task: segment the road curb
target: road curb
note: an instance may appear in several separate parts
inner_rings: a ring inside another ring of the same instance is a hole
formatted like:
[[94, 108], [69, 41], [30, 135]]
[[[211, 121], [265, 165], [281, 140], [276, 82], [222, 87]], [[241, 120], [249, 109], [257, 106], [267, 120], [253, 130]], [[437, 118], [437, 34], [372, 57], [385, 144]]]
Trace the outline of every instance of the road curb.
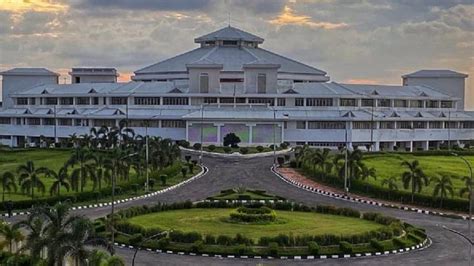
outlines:
[[[236, 158], [253, 158], [264, 157], [273, 156], [274, 152], [273, 151], [267, 152], [258, 153], [250, 154], [243, 154], [236, 152], [228, 154], [224, 153], [210, 152], [206, 151], [202, 151], [203, 155], [210, 155], [219, 157]], [[278, 155], [286, 154], [292, 151], [292, 148], [288, 148], [288, 149], [276, 151], [275, 154]], [[200, 150], [196, 150], [182, 147], [180, 147], [180, 149], [188, 152], [195, 153], [201, 153], [201, 152]]]

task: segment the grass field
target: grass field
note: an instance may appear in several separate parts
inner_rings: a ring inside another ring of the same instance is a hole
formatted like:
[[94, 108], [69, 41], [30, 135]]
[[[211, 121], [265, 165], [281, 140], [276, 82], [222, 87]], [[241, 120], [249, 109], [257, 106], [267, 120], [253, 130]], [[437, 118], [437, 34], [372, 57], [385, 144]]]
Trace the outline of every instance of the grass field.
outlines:
[[383, 227], [383, 225], [360, 219], [341, 216], [304, 212], [276, 211], [277, 217], [281, 222], [261, 225], [253, 224], [243, 224], [229, 223], [224, 221], [232, 211], [232, 209], [188, 209], [184, 210], [179, 210], [160, 212], [134, 217], [128, 220], [132, 224], [140, 225], [146, 228], [150, 228], [157, 227], [166, 230], [180, 230], [184, 232], [194, 231], [206, 235], [225, 235], [233, 237], [238, 233], [253, 239], [257, 239], [263, 236], [276, 236], [279, 234], [308, 235], [337, 234], [356, 234], [377, 229]]
[[[45, 167], [56, 171], [61, 168], [70, 157], [73, 151], [69, 150], [38, 149], [33, 149], [29, 150], [0, 150], [0, 175], [7, 171], [10, 171], [16, 175], [16, 173], [18, 166], [26, 163], [26, 161], [30, 160], [34, 162], [36, 168]], [[175, 184], [184, 180], [179, 170], [177, 175], [168, 177], [166, 186], [161, 186], [160, 180], [156, 180], [156, 183], [153, 189], [158, 190]], [[27, 200], [32, 199], [30, 195], [21, 194], [19, 184], [17, 193], [5, 194], [5, 200], [11, 200], [15, 201], [22, 200]], [[49, 189], [54, 181], [53, 178], [41, 177], [46, 189], [44, 195], [35, 191], [35, 197], [42, 198], [50, 196]], [[83, 191], [91, 191], [93, 186], [94, 185], [89, 179]], [[71, 191], [68, 192], [63, 186], [61, 189], [61, 195], [71, 195], [77, 192]], [[118, 195], [118, 198], [135, 196], [136, 195], [132, 192], [122, 195]], [[200, 170], [199, 167], [195, 167], [194, 172], [187, 175], [189, 177], [196, 173]], [[136, 175], [132, 170], [130, 176], [130, 180], [136, 179]], [[107, 184], [103, 180], [102, 185], [103, 188], [107, 187]], [[0, 201], [2, 189], [0, 185]], [[121, 181], [118, 181], [118, 186], [120, 186]], [[73, 171], [69, 168], [69, 174]], [[110, 199], [105, 198], [100, 201], [106, 200]]]
[[[418, 160], [425, 174], [430, 178], [442, 174], [446, 174], [452, 176], [452, 181], [455, 193], [454, 197], [459, 199], [459, 189], [464, 187], [464, 183], [461, 179], [462, 176], [468, 176], [469, 174], [467, 166], [461, 159], [454, 156], [441, 156], [437, 155], [429, 156], [406, 154], [399, 154], [394, 153], [390, 154], [383, 154], [365, 155], [363, 161], [368, 166], [376, 169], [377, 180], [369, 179], [369, 182], [376, 185], [381, 186], [382, 181], [386, 178], [393, 176], [397, 177], [399, 180], [399, 190], [404, 190], [402, 185], [401, 178], [402, 173], [407, 169], [401, 166], [403, 160], [413, 161], [414, 160]], [[432, 195], [433, 191], [433, 185], [432, 183], [427, 187], [423, 188], [421, 194]], [[463, 156], [473, 165], [474, 165], [474, 156]]]

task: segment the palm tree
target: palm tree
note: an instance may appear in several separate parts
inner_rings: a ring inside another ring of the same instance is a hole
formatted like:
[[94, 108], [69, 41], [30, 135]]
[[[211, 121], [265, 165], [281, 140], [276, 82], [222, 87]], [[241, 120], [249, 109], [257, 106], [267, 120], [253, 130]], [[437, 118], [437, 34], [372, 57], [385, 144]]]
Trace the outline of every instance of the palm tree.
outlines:
[[0, 226], [0, 235], [4, 237], [4, 242], [8, 243], [9, 247], [9, 252], [12, 253], [13, 245], [13, 244], [23, 240], [25, 238], [24, 237], [19, 229], [6, 223], [2, 223]]
[[55, 179], [53, 183], [50, 188], [50, 195], [57, 194], [55, 195], [60, 196], [60, 191], [62, 186], [63, 187], [69, 192], [70, 188], [70, 185], [68, 181], [70, 178], [68, 174], [68, 170], [66, 165], [62, 167], [56, 172], [52, 170], [50, 170], [47, 174], [48, 177], [51, 177]]
[[465, 187], [461, 188], [459, 192], [460, 192], [460, 197], [464, 197], [465, 194], [467, 194], [469, 200], [470, 198], [470, 192], [472, 188], [471, 178], [467, 176], [465, 176], [461, 178], [465, 183]]
[[413, 204], [415, 192], [420, 193], [423, 186], [427, 186], [429, 184], [429, 180], [421, 168], [417, 159], [411, 162], [407, 161], [403, 161], [400, 165], [407, 167], [409, 171], [405, 171], [402, 175], [402, 180], [404, 188], [407, 189], [411, 186], [411, 201]]
[[46, 237], [45, 232], [46, 224], [44, 220], [39, 217], [35, 215], [29, 215], [26, 220], [21, 221], [14, 225], [15, 227], [20, 228], [25, 228], [29, 233], [26, 238], [26, 244], [21, 249], [28, 250], [33, 259], [37, 259], [41, 257], [45, 247], [47, 246], [48, 240]]
[[382, 181], [382, 186], [387, 186], [389, 190], [389, 194], [388, 196], [389, 200], [391, 198], [390, 195], [391, 192], [398, 190], [397, 178], [394, 176], [390, 176], [392, 177], [387, 178]]
[[27, 192], [31, 193], [32, 200], [34, 197], [34, 190], [35, 188], [39, 191], [44, 193], [45, 189], [44, 183], [39, 179], [39, 175], [46, 173], [50, 170], [44, 167], [36, 169], [33, 161], [27, 161], [24, 165], [20, 165], [17, 170], [19, 174], [19, 181], [21, 189], [24, 193]]
[[[363, 154], [361, 150], [355, 149], [353, 151], [347, 150], [347, 157], [348, 179], [348, 186], [350, 187], [351, 183], [351, 179], [356, 178], [357, 178], [357, 174], [360, 173], [360, 169], [362, 166], [362, 160]], [[345, 162], [343, 163], [345, 164], [346, 150], [342, 150], [342, 152], [335, 157], [334, 161], [334, 165], [339, 166], [338, 173], [339, 177], [344, 177], [345, 169], [345, 165], [341, 164], [340, 165], [339, 161]]]
[[79, 182], [80, 184], [80, 189], [82, 193], [85, 186], [86, 186], [87, 180], [92, 169], [90, 164], [88, 164], [92, 158], [89, 154], [89, 150], [82, 148], [77, 148], [70, 158], [67, 163], [68, 166], [73, 166], [78, 163], [78, 168], [74, 169], [72, 175], [71, 174], [72, 179], [71, 180], [72, 188], [77, 192], [79, 188]]
[[447, 197], [449, 192], [452, 198], [454, 193], [453, 191], [453, 187], [450, 176], [446, 175], [442, 175], [441, 177], [433, 177], [432, 180], [434, 183], [433, 196], [435, 197], [439, 196], [440, 200], [440, 208], [442, 208], [443, 199]]
[[5, 192], [6, 192], [10, 193], [13, 189], [16, 193], [17, 190], [17, 187], [15, 182], [15, 178], [13, 173], [6, 171], [8, 172], [4, 172], [2, 176], [2, 202], [4, 202], [5, 198]]
[[374, 178], [372, 179], [376, 180], [376, 171], [375, 169], [371, 167], [372, 168], [367, 167], [366, 165], [361, 163], [360, 168], [358, 175], [361, 180], [366, 181], [366, 192], [368, 192], [368, 186], [369, 184], [368, 179], [370, 178]]
[[88, 260], [89, 264], [87, 265], [92, 266], [125, 266], [125, 264], [121, 258], [116, 256], [111, 256], [106, 252], [97, 249], [90, 252]]
[[94, 192], [97, 187], [99, 191], [100, 191], [102, 187], [102, 181], [104, 178], [109, 181], [110, 177], [110, 171], [107, 170], [106, 166], [106, 162], [107, 158], [104, 154], [100, 152], [95, 152], [97, 153], [92, 153], [90, 154], [91, 162], [91, 171], [90, 172], [93, 183], [93, 190]]

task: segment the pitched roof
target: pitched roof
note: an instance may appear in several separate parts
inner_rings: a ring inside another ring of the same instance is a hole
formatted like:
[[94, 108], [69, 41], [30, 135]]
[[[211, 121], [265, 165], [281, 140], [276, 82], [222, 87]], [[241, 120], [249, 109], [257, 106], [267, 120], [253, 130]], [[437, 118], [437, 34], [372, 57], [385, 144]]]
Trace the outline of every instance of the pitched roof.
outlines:
[[45, 68], [14, 68], [12, 69], [1, 72], [0, 71], [0, 75], [14, 75], [23, 76], [27, 75], [42, 76], [58, 76], [60, 75], [56, 73], [49, 70]]
[[199, 43], [207, 41], [226, 40], [232, 40], [237, 41], [239, 40], [252, 42], [263, 43], [264, 39], [252, 34], [236, 28], [229, 26], [224, 28], [223, 28], [213, 32], [197, 38], [195, 40], [196, 43]]
[[422, 78], [441, 77], [457, 77], [464, 78], [468, 77], [468, 75], [450, 70], [420, 70], [415, 72], [401, 76], [404, 78]]

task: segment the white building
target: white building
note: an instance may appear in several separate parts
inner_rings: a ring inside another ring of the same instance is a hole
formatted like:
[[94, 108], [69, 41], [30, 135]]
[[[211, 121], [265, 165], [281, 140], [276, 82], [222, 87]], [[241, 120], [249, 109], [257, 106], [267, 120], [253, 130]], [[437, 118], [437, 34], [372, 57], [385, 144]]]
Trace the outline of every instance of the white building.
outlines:
[[374, 150], [399, 148], [408, 150], [433, 148], [444, 142], [462, 144], [474, 139], [474, 112], [464, 111], [464, 81], [467, 75], [447, 70], [424, 70], [403, 76], [403, 86], [367, 85], [358, 85], [330, 82], [326, 72], [260, 48], [264, 39], [232, 27], [227, 27], [194, 40], [200, 46], [193, 50], [136, 71], [132, 82], [118, 83], [116, 69], [104, 68], [75, 68], [70, 72], [73, 84], [58, 84], [58, 75], [46, 69], [14, 69], [3, 72], [3, 108], [0, 112], [0, 141], [5, 145], [18, 146], [38, 141], [41, 135], [58, 140], [74, 133], [78, 135], [88, 133], [91, 127], [114, 126], [125, 118], [138, 134], [145, 135], [145, 121], [149, 121], [148, 134], [178, 140], [186, 139], [192, 143], [220, 144], [227, 133], [233, 132], [240, 136], [243, 145], [267, 145], [284, 141], [294, 145], [307, 144], [320, 147], [340, 147], [347, 142], [350, 147], [372, 145]]

